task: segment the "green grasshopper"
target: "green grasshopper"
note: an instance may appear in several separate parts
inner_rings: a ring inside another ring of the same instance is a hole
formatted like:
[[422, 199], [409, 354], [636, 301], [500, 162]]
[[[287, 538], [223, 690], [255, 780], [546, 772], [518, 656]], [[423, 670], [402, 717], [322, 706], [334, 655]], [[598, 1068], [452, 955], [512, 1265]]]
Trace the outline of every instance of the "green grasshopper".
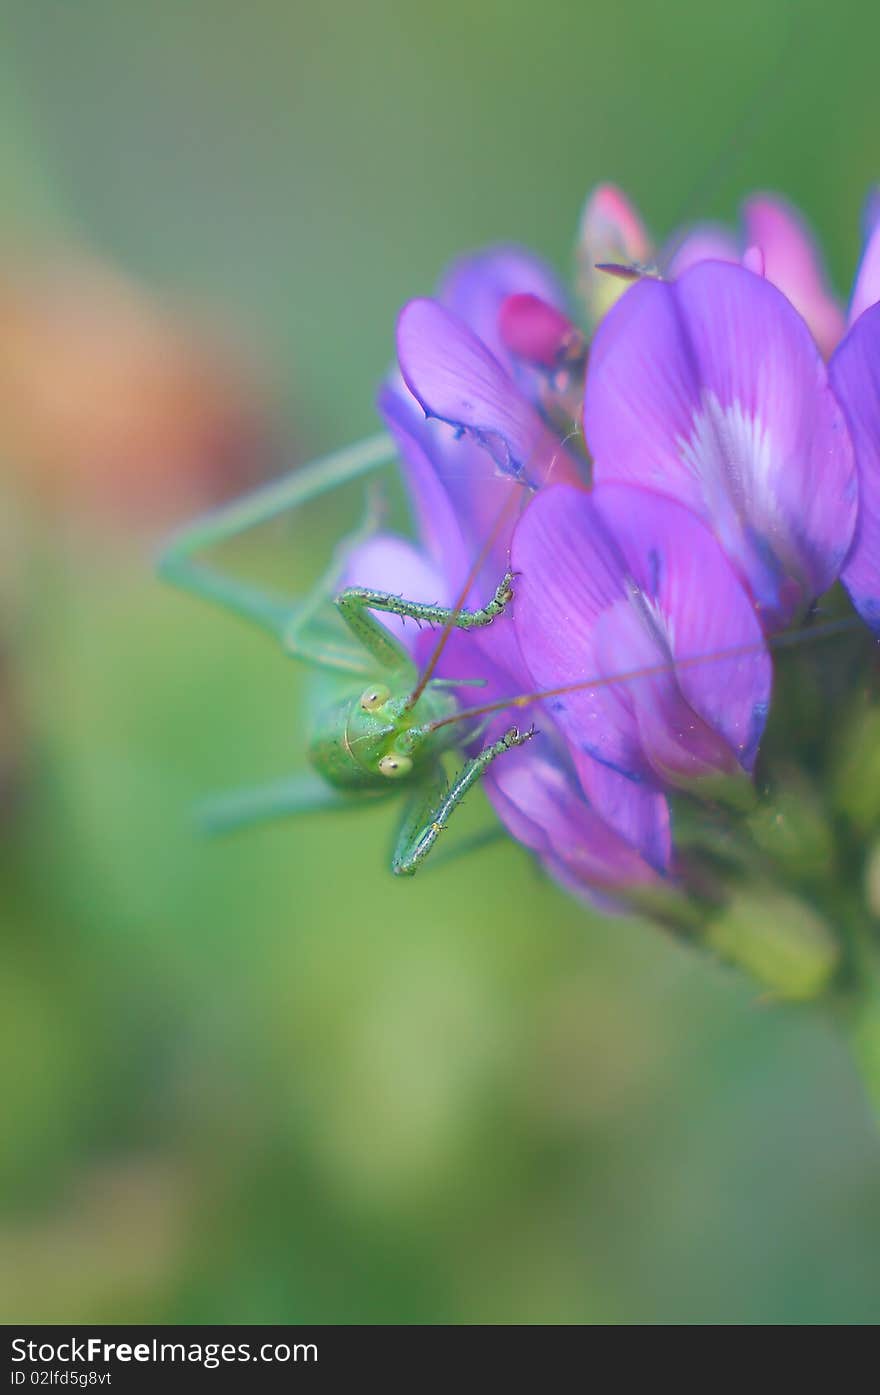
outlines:
[[[329, 673], [351, 677], [351, 686], [320, 714], [307, 751], [312, 768], [264, 786], [220, 797], [204, 809], [204, 824], [213, 831], [228, 831], [264, 820], [303, 813], [347, 808], [388, 795], [400, 784], [410, 791], [394, 848], [391, 870], [397, 875], [413, 875], [428, 856], [455, 809], [496, 758], [527, 741], [534, 733], [513, 727], [464, 763], [448, 785], [442, 755], [477, 737], [481, 728], [472, 721], [462, 737], [456, 724], [458, 705], [453, 689], [465, 683], [431, 677], [437, 652], [421, 679], [407, 651], [372, 612], [384, 612], [443, 627], [442, 643], [453, 628], [467, 630], [488, 625], [503, 614], [513, 595], [512, 574], [505, 574], [488, 603], [479, 609], [449, 608], [354, 586], [338, 591], [339, 559], [310, 595], [299, 601], [286, 600], [228, 576], [194, 559], [194, 554], [388, 464], [398, 454], [391, 436], [380, 435], [322, 458], [201, 519], [171, 540], [159, 560], [159, 573], [171, 583], [226, 608], [270, 633], [288, 654]], [[319, 611], [332, 599], [352, 638], [344, 643], [322, 623]]]

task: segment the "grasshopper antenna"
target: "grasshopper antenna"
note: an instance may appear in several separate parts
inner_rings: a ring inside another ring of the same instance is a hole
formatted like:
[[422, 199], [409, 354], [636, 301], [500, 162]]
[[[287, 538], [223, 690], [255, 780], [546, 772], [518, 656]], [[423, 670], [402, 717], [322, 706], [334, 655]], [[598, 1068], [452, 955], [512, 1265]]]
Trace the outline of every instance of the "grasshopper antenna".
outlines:
[[826, 640], [864, 629], [864, 623], [859, 616], [849, 616], [813, 625], [809, 625], [752, 643], [734, 646], [704, 654], [686, 656], [610, 675], [599, 675], [556, 687], [508, 697], [492, 703], [465, 709], [427, 725], [427, 730], [433, 731], [460, 721], [466, 721], [515, 708], [523, 708], [544, 700], [586, 690], [598, 690], [619, 684], [632, 682], [712, 662], [757, 656], [767, 649], [774, 651], [797, 647], [801, 644]]
[[[667, 264], [673, 259], [680, 239], [686, 235], [687, 227], [699, 217], [703, 208], [726, 182], [761, 123], [766, 123], [769, 112], [779, 105], [796, 72], [796, 64], [792, 60], [798, 46], [802, 44], [806, 26], [798, 21], [799, 12], [796, 0], [789, 0], [788, 11], [783, 40], [768, 70], [758, 78], [718, 150], [678, 202], [674, 225], [680, 229], [679, 237], [665, 245], [663, 261]], [[608, 262], [595, 264], [595, 269], [618, 279], [634, 281], [646, 276], [659, 276], [662, 270], [656, 266]]]
[[437, 643], [407, 702], [407, 708], [412, 710], [431, 680], [472, 587], [502, 529], [510, 521], [517, 505], [521, 505], [527, 494], [518, 481], [511, 480], [508, 494], [494, 521], [487, 537], [470, 568], [455, 602], [449, 619], [443, 627]]
[[696, 217], [715, 192], [724, 185], [760, 124], [765, 123], [772, 107], [777, 107], [791, 82], [796, 65], [791, 61], [798, 46], [802, 44], [806, 26], [798, 23], [798, 0], [789, 0], [788, 13], [783, 40], [768, 71], [758, 79], [719, 150], [691, 187], [681, 205], [678, 222], [685, 225]]

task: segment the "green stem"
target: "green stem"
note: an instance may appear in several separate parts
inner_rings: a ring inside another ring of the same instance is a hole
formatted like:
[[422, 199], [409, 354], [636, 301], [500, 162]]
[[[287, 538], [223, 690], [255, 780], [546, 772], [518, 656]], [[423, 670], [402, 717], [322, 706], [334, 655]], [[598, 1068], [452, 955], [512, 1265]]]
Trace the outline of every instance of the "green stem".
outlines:
[[849, 1039], [855, 1062], [874, 1112], [877, 1123], [880, 1128], [880, 988], [876, 984], [859, 1001], [851, 1015], [849, 1026]]
[[852, 990], [842, 1003], [841, 1021], [877, 1125], [880, 1130], [880, 949], [872, 922], [864, 914], [853, 917], [850, 945], [853, 980]]

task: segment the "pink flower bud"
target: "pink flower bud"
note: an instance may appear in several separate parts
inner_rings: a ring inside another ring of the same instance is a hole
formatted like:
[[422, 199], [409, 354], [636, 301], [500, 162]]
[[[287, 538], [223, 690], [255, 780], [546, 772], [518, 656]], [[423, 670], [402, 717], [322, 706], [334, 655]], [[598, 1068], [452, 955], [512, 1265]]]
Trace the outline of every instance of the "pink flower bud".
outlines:
[[543, 368], [554, 369], [564, 360], [579, 357], [584, 348], [583, 338], [563, 313], [536, 295], [521, 293], [507, 296], [500, 306], [498, 328], [502, 342], [511, 354]]

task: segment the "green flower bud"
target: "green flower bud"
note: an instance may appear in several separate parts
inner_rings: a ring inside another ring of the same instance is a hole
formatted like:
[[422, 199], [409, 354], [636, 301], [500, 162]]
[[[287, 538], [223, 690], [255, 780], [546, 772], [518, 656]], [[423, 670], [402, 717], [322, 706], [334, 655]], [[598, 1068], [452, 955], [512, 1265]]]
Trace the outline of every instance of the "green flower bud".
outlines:
[[722, 959], [746, 971], [775, 996], [790, 1000], [806, 1000], [818, 996], [827, 985], [837, 965], [839, 950], [830, 928], [811, 907], [799, 899], [772, 887], [753, 887], [736, 893], [709, 925], [704, 940]]
[[834, 838], [822, 804], [812, 784], [803, 772], [793, 768], [775, 786], [768, 798], [764, 799], [747, 821], [748, 830], [756, 847], [790, 878], [807, 882], [826, 881], [832, 876], [834, 867]]
[[863, 706], [841, 724], [832, 786], [835, 805], [849, 820], [857, 831], [863, 834], [880, 826], [880, 707]]

